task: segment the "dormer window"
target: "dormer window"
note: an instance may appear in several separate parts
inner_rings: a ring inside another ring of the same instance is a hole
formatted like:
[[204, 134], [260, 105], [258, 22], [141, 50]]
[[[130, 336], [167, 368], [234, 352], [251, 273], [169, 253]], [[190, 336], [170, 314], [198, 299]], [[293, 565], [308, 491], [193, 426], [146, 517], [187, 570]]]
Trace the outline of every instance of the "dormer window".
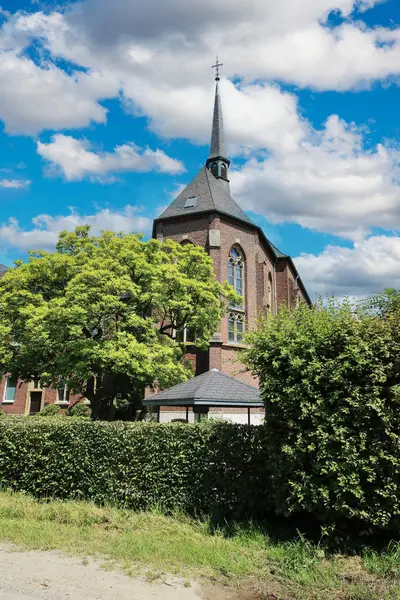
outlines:
[[193, 196], [188, 198], [187, 198], [184, 205], [184, 209], [192, 208], [196, 207], [198, 198], [196, 197], [198, 196]]

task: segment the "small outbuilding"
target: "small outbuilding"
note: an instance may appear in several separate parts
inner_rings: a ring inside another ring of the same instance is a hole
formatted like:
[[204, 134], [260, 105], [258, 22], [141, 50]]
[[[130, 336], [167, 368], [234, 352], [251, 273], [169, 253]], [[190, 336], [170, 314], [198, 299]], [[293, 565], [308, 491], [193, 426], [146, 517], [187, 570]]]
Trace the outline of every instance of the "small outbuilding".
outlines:
[[147, 407], [156, 407], [159, 422], [160, 420], [160, 409], [166, 407], [180, 407], [186, 409], [186, 422], [189, 422], [189, 408], [194, 413], [195, 421], [199, 421], [203, 418], [208, 418], [210, 408], [234, 408], [247, 409], [248, 423], [251, 424], [251, 408], [258, 409], [264, 407], [258, 389], [232, 377], [222, 373], [217, 369], [213, 369], [169, 389], [148, 397], [144, 399], [143, 404]]

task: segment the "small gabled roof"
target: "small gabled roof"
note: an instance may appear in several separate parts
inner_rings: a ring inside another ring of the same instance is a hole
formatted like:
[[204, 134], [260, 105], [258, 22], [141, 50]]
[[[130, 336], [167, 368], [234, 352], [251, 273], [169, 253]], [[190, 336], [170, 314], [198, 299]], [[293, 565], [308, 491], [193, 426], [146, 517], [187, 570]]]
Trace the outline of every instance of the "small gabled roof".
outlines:
[[215, 368], [167, 390], [143, 399], [144, 406], [199, 406], [262, 407], [263, 403], [261, 399], [259, 390], [247, 384], [232, 377], [222, 373]]
[[[203, 167], [194, 178], [178, 196], [164, 211], [156, 220], [157, 222], [164, 219], [178, 217], [206, 212], [211, 212], [215, 211], [232, 217], [254, 226], [254, 224], [251, 220], [224, 188], [220, 181], [216, 179], [207, 167]], [[187, 202], [188, 198], [192, 201]]]

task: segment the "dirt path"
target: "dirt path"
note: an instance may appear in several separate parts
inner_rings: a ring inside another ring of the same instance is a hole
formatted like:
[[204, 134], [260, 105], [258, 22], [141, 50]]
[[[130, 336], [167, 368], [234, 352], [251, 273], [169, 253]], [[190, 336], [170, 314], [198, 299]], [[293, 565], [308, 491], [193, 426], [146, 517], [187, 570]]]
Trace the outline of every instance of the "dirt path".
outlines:
[[90, 559], [83, 562], [80, 558], [69, 557], [53, 551], [17, 551], [10, 546], [0, 544], [0, 600], [166, 600], [198, 600], [204, 597], [195, 581], [189, 587], [185, 587], [183, 581], [167, 577], [165, 583], [158, 580], [151, 584], [142, 578], [132, 579], [120, 572], [101, 569], [101, 562]]

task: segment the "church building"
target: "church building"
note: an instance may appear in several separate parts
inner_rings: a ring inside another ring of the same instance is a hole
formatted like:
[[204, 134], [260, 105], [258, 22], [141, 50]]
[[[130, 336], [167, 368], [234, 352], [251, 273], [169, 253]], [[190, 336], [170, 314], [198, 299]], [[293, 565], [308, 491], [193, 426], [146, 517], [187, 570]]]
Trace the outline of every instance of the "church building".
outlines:
[[[262, 229], [251, 220], [231, 196], [229, 180], [230, 161], [226, 150], [218, 71], [217, 73], [210, 150], [204, 166], [187, 186], [153, 223], [153, 237], [162, 240], [169, 237], [182, 244], [202, 245], [213, 260], [216, 277], [221, 282], [228, 281], [243, 298], [242, 305], [230, 307], [227, 316], [221, 321], [220, 330], [213, 335], [208, 352], [191, 354], [196, 376], [214, 368], [256, 387], [258, 381], [238, 362], [237, 353], [243, 346], [243, 335], [246, 330], [254, 327], [259, 316], [275, 312], [281, 303], [293, 308], [300, 299], [310, 303], [308, 294], [291, 257], [278, 250], [267, 238]], [[245, 414], [241, 415], [239, 409], [232, 409], [222, 416], [239, 422], [247, 418]], [[175, 415], [166, 408], [160, 414], [160, 421], [171, 420]]]
[[[310, 302], [307, 292], [291, 258], [276, 248], [267, 238], [262, 229], [251, 220], [231, 196], [229, 180], [230, 161], [226, 151], [218, 71], [218, 61], [210, 150], [204, 166], [186, 187], [153, 223], [153, 237], [159, 240], [170, 238], [182, 244], [192, 244], [203, 246], [213, 261], [216, 278], [221, 282], [228, 281], [243, 299], [241, 306], [231, 306], [227, 315], [222, 319], [219, 330], [212, 337], [208, 351], [196, 352], [187, 331], [183, 334], [196, 376], [214, 369], [257, 387], [257, 380], [238, 362], [238, 352], [243, 346], [244, 330], [253, 328], [259, 316], [273, 314], [281, 303], [293, 308], [300, 299]], [[5, 412], [15, 414], [30, 414], [40, 411], [46, 404], [55, 403], [65, 408], [80, 399], [69, 395], [68, 389], [64, 385], [58, 390], [42, 389], [39, 382], [22, 383], [6, 375], [0, 383], [0, 406]], [[217, 409], [213, 410], [216, 417], [223, 417], [238, 422], [247, 422], [246, 411], [239, 408]], [[182, 409], [167, 407], [160, 410], [160, 421], [180, 420]], [[251, 422], [260, 423], [263, 416], [263, 409], [254, 409]]]

